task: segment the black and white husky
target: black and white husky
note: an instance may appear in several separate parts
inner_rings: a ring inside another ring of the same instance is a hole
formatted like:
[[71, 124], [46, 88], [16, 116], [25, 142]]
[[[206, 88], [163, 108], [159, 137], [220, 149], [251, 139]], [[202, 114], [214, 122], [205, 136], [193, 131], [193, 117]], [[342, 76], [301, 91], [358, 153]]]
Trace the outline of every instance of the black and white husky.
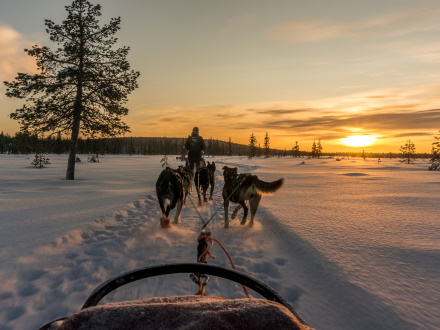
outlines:
[[[156, 183], [156, 191], [159, 203], [162, 213], [162, 217], [160, 222], [162, 227], [170, 227], [169, 223], [170, 221], [168, 217], [171, 210], [177, 207], [174, 219], [174, 223], [180, 223], [180, 215], [182, 208], [187, 196], [192, 179], [189, 173], [184, 167], [180, 167], [177, 171], [168, 167], [161, 172]], [[165, 207], [166, 200], [169, 200], [169, 204]]]
[[249, 201], [251, 213], [250, 225], [253, 225], [254, 218], [260, 202], [262, 195], [275, 193], [283, 184], [284, 178], [271, 182], [267, 182], [260, 180], [257, 176], [248, 173], [244, 174], [238, 174], [236, 167], [223, 166], [224, 185], [222, 193], [224, 201], [225, 219], [225, 228], [229, 227], [229, 221], [228, 217], [229, 209], [229, 202], [237, 203], [239, 204], [232, 213], [231, 220], [235, 219], [239, 210], [243, 207], [244, 213], [241, 223], [243, 225], [247, 222], [248, 208], [245, 201]]

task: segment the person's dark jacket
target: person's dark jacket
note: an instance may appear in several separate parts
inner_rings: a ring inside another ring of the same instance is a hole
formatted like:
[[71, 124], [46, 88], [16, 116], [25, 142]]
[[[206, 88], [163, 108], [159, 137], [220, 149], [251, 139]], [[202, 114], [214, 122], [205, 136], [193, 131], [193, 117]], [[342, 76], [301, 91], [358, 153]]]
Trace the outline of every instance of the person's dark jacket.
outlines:
[[191, 136], [188, 136], [188, 137], [185, 143], [185, 147], [188, 151], [188, 158], [190, 161], [194, 161], [196, 162], [201, 161], [202, 157], [202, 153], [205, 149], [205, 143], [203, 138], [197, 133], [193, 132]]

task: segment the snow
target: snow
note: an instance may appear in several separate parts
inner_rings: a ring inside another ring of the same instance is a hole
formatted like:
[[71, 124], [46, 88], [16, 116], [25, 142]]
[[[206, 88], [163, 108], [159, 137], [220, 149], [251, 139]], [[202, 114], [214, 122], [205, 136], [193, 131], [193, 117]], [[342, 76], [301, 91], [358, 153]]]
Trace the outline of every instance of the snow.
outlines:
[[[428, 171], [429, 162], [420, 160], [413, 164], [402, 164], [396, 159], [341, 159], [270, 158], [266, 159], [252, 159], [233, 157], [216, 157], [208, 159], [217, 163], [215, 199], [196, 210], [193, 206], [197, 200], [194, 190], [182, 212], [181, 223], [165, 229], [159, 226], [160, 212], [155, 193], [155, 182], [161, 170], [161, 156], [102, 156], [99, 163], [77, 163], [75, 181], [65, 181], [67, 155], [49, 155], [51, 164], [41, 169], [30, 166], [33, 156], [0, 155], [0, 329], [34, 329], [51, 320], [78, 312], [93, 289], [108, 279], [131, 270], [151, 265], [178, 262], [196, 262], [197, 239], [202, 225], [199, 214], [205, 221], [213, 216], [207, 228], [228, 250], [237, 268], [267, 283], [289, 300], [313, 328], [320, 329], [437, 329], [440, 322], [438, 303], [440, 299], [440, 221], [438, 215], [438, 197], [440, 193], [440, 171]], [[228, 229], [224, 229], [221, 190], [223, 183], [221, 169], [222, 165], [237, 166], [240, 173], [251, 172], [265, 181], [273, 181], [285, 176], [285, 185], [272, 196], [263, 196], [253, 227], [241, 226], [238, 220], [231, 221]], [[184, 296], [193, 294], [198, 290], [187, 274], [165, 276], [132, 283], [109, 294], [101, 303], [106, 303], [154, 297]], [[245, 298], [241, 287], [219, 278], [211, 278], [207, 288], [207, 295], [234, 298]], [[229, 260], [216, 244], [211, 251], [218, 258], [208, 259], [208, 263], [229, 266]], [[170, 156], [174, 168], [181, 163]]]

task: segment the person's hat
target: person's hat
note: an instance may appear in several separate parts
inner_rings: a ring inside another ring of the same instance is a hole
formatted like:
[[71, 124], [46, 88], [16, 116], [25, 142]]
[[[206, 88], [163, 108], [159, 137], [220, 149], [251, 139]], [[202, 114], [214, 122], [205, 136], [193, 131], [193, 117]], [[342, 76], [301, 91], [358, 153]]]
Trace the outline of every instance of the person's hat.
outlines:
[[198, 127], [194, 127], [193, 130], [193, 132], [199, 132], [199, 128]]

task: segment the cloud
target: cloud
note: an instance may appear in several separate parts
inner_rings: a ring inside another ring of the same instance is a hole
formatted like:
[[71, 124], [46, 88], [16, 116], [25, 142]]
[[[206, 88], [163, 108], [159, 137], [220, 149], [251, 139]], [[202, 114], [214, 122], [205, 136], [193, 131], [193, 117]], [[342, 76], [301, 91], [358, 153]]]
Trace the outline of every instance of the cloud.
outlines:
[[26, 36], [21, 34], [9, 26], [3, 25], [0, 28], [0, 76], [6, 80], [13, 80], [17, 72], [34, 72], [36, 68], [35, 60], [24, 52], [24, 48], [29, 48], [36, 43], [35, 42], [29, 41]]
[[268, 28], [265, 32], [266, 37], [273, 41], [284, 43], [301, 43], [317, 41], [334, 38], [339, 36], [346, 35], [348, 31], [350, 31], [349, 27], [347, 23], [341, 23], [325, 18], [315, 18], [311, 19], [307, 19], [291, 22], [284, 22]]
[[301, 120], [279, 120], [268, 122], [267, 126], [273, 129], [277, 128], [292, 129], [297, 130], [297, 132], [308, 131], [322, 131], [320, 132], [344, 130], [351, 127], [370, 131], [368, 132], [389, 133], [396, 131], [416, 131], [433, 130], [433, 123], [440, 123], [440, 109], [432, 109], [434, 110], [406, 112], [394, 112], [367, 114], [348, 114], [344, 116], [338, 115], [331, 115], [315, 117]]
[[243, 114], [236, 114], [229, 112], [227, 113], [215, 114], [216, 117], [223, 119], [234, 119], [243, 118], [247, 115]]
[[295, 21], [286, 21], [271, 26], [266, 29], [264, 33], [266, 38], [274, 42], [294, 44], [297, 43], [303, 43], [340, 38], [358, 38], [362, 39], [371, 38], [387, 38], [400, 36], [421, 31], [431, 31], [440, 30], [440, 22], [438, 19], [440, 12], [440, 7], [422, 7], [418, 7], [397, 11], [360, 20], [353, 21], [347, 20], [338, 20], [328, 17], [323, 17], [303, 19]]
[[312, 111], [318, 109], [309, 108], [305, 108], [303, 109], [291, 109], [293, 110], [285, 109], [248, 109], [248, 111], [255, 113], [261, 114], [274, 115], [281, 115], [294, 114], [307, 112]]
[[171, 122], [169, 123], [177, 122], [179, 123], [183, 121], [187, 120], [187, 118], [182, 116], [169, 116], [165, 117], [159, 118], [157, 120], [161, 122]]
[[390, 135], [390, 137], [399, 138], [404, 138], [419, 137], [431, 136], [430, 137], [433, 135], [431, 133], [423, 132], [415, 132], [407, 133], [408, 132], [404, 133]]
[[[374, 147], [385, 151], [393, 150], [410, 137], [419, 146], [429, 151], [433, 137], [440, 128], [440, 98], [437, 93], [440, 88], [439, 84], [407, 86], [403, 88], [392, 88], [371, 90], [328, 98], [304, 100], [300, 103], [285, 101], [267, 101], [248, 104], [236, 104], [213, 106], [196, 106], [180, 107], [176, 112], [166, 112], [154, 118], [149, 118], [148, 127], [141, 130], [137, 135], [144, 135], [147, 130], [151, 136], [184, 136], [190, 133], [193, 126], [198, 126], [204, 138], [214, 137], [227, 141], [230, 136], [233, 142], [247, 144], [250, 134], [254, 133], [260, 143], [267, 131], [270, 135], [273, 147], [282, 148], [291, 148], [295, 141], [301, 141], [306, 146], [318, 138], [329, 147], [333, 146], [336, 151], [340, 146], [339, 139], [355, 134], [369, 134], [379, 136]], [[171, 123], [164, 129], [163, 123]], [[139, 126], [139, 121], [132, 126]], [[158, 114], [159, 109], [155, 109]]]
[[399, 96], [395, 95], [370, 95], [372, 96], [367, 96], [367, 98], [374, 99], [385, 99], [396, 98]]

